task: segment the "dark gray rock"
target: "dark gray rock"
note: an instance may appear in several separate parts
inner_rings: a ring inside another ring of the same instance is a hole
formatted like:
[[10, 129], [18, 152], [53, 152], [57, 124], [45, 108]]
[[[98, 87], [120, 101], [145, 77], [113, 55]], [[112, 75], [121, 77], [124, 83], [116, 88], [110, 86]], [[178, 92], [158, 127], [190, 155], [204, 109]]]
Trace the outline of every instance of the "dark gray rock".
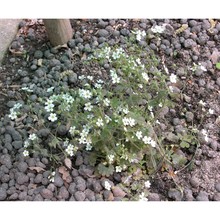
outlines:
[[182, 67], [181, 67], [177, 69], [176, 75], [181, 76], [187, 75], [186, 74], [185, 69]]
[[92, 184], [93, 189], [95, 193], [99, 193], [103, 188], [100, 183], [100, 180], [95, 180]]
[[43, 201], [44, 200], [43, 197], [39, 194], [38, 194], [34, 197], [33, 201]]
[[66, 135], [68, 131], [66, 126], [65, 125], [62, 125], [58, 126], [57, 130], [57, 134], [61, 136], [65, 136]]
[[57, 174], [56, 174], [54, 178], [54, 185], [58, 187], [64, 186], [63, 185], [63, 181], [61, 177]]
[[5, 143], [12, 143], [12, 139], [11, 135], [7, 134], [5, 134]]
[[75, 164], [77, 166], [79, 166], [83, 164], [83, 157], [80, 155], [78, 155], [76, 159]]
[[77, 201], [84, 201], [86, 197], [84, 192], [78, 191], [76, 192], [75, 192], [74, 196]]
[[172, 188], [168, 191], [168, 197], [175, 200], [176, 201], [181, 201], [182, 199], [182, 194], [179, 190]]
[[8, 151], [12, 151], [13, 149], [12, 145], [10, 143], [6, 143], [4, 146], [6, 150], [7, 149]]
[[176, 126], [180, 124], [181, 122], [179, 118], [173, 118], [173, 125]]
[[17, 165], [18, 170], [21, 172], [25, 173], [27, 170], [28, 166], [26, 162], [19, 162]]
[[1, 181], [2, 183], [6, 183], [10, 181], [10, 176], [7, 174], [6, 174], [2, 176]]
[[190, 20], [188, 23], [190, 27], [196, 26], [197, 25], [197, 21], [195, 20]]
[[50, 134], [50, 130], [47, 128], [42, 128], [44, 129], [40, 129], [37, 133], [38, 136], [41, 137], [46, 137]]
[[203, 79], [199, 79], [198, 83], [200, 87], [204, 87], [206, 85], [206, 81]]
[[160, 200], [160, 195], [156, 193], [149, 193], [148, 198], [149, 201], [160, 201], [161, 199]]
[[96, 200], [95, 195], [95, 194], [92, 190], [88, 189], [86, 189], [84, 193], [85, 193], [86, 198], [90, 200], [88, 201], [95, 201]]
[[70, 194], [74, 194], [76, 191], [76, 184], [77, 183], [74, 182], [70, 183], [68, 190]]
[[86, 178], [91, 177], [89, 176], [93, 175], [94, 171], [94, 167], [93, 167], [89, 165], [85, 166], [87, 165], [80, 165], [79, 172], [79, 174]]
[[220, 201], [220, 193], [218, 192], [217, 194], [216, 192], [213, 198], [214, 201]]
[[12, 166], [11, 156], [7, 154], [3, 154], [5, 155], [1, 155], [0, 159], [0, 163], [4, 165], [9, 169], [13, 167]]
[[193, 197], [193, 193], [192, 190], [188, 189], [186, 189], [184, 190], [185, 200], [188, 201], [193, 201], [196, 199]]
[[12, 145], [15, 149], [21, 149], [23, 146], [23, 142], [21, 141], [14, 141], [13, 140]]
[[79, 173], [77, 169], [73, 168], [72, 167], [72, 172], [71, 173], [73, 177], [75, 177], [79, 176]]
[[46, 168], [46, 165], [39, 161], [37, 161], [36, 164], [37, 167], [40, 167], [44, 169]]
[[216, 81], [216, 83], [219, 87], [220, 85], [220, 77], [218, 77]]
[[108, 37], [109, 36], [109, 32], [108, 31], [104, 29], [100, 29], [98, 32], [98, 35], [101, 37]]
[[97, 24], [97, 27], [101, 28], [105, 28], [108, 24], [109, 23], [102, 20], [98, 22], [100, 23]]
[[111, 188], [113, 189], [112, 190], [114, 197], [124, 198], [126, 195], [126, 193], [120, 188], [121, 187], [115, 186]]
[[188, 122], [192, 122], [194, 118], [194, 114], [191, 112], [186, 112], [185, 116], [186, 118], [187, 123]]
[[114, 199], [113, 193], [112, 192], [108, 190], [104, 190], [103, 195], [105, 201], [113, 201]]
[[75, 72], [70, 72], [72, 73], [68, 76], [68, 80], [70, 84], [75, 84], [77, 81], [78, 76], [77, 75]]
[[96, 201], [103, 201], [103, 197], [102, 194], [95, 194], [95, 197]]
[[6, 133], [10, 134], [11, 135], [13, 140], [16, 141], [22, 141], [22, 137], [19, 132], [15, 130], [12, 126], [6, 126]]
[[79, 191], [84, 191], [86, 188], [86, 181], [81, 177], [79, 176], [75, 178], [74, 181], [76, 184], [76, 189]]
[[44, 189], [46, 188], [42, 189], [42, 192], [41, 190], [40, 195], [45, 199], [50, 199], [48, 200], [52, 199], [53, 195], [53, 192], [48, 189]]
[[17, 200], [18, 198], [18, 193], [15, 193], [11, 195], [8, 199], [9, 201], [13, 200]]
[[27, 160], [28, 166], [32, 167], [36, 166], [36, 159], [34, 158], [30, 158]]
[[197, 188], [200, 184], [200, 180], [197, 178], [196, 177], [192, 177], [190, 180], [190, 184], [193, 185], [191, 186]]
[[19, 185], [23, 185], [23, 184], [28, 182], [29, 181], [29, 177], [23, 173], [19, 172], [15, 174], [16, 181]]
[[63, 186], [62, 186], [59, 191], [58, 196], [60, 198], [66, 200], [69, 198], [69, 193], [67, 189]]
[[220, 182], [219, 182], [215, 184], [215, 189], [218, 191], [216, 192], [220, 192]]
[[27, 191], [22, 191], [24, 192], [20, 192], [18, 197], [19, 199], [19, 200], [23, 201], [27, 200]]
[[196, 198], [197, 201], [209, 201], [208, 194], [208, 193], [204, 191], [200, 191], [197, 197]]
[[43, 57], [43, 52], [39, 50], [36, 50], [34, 54], [34, 58], [39, 59]]
[[7, 194], [6, 189], [5, 189], [2, 187], [0, 187], [0, 201], [4, 201], [7, 197]]
[[52, 183], [51, 183], [47, 186], [48, 187], [46, 188], [52, 192], [54, 192], [56, 190], [56, 186]]
[[37, 174], [34, 180], [35, 183], [41, 183], [43, 178], [43, 175], [41, 174]]
[[194, 40], [190, 39], [186, 39], [184, 42], [184, 47], [187, 48], [191, 48], [195, 46], [196, 46], [196, 42]]

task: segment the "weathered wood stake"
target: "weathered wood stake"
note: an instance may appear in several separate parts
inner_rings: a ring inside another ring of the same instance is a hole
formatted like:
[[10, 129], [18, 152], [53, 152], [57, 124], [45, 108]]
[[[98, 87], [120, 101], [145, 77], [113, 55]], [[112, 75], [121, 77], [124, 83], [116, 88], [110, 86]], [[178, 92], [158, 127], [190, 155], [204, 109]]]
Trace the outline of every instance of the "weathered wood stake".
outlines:
[[49, 39], [52, 45], [55, 46], [62, 45], [66, 43], [72, 38], [73, 34], [73, 30], [71, 26], [70, 21], [69, 19], [43, 19], [47, 32]]

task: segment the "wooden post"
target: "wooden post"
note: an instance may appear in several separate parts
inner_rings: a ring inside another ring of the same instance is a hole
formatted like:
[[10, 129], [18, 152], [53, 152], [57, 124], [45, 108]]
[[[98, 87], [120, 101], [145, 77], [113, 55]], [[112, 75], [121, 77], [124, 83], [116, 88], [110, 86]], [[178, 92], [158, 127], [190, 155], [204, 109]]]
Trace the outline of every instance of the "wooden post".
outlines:
[[70, 21], [69, 19], [43, 19], [47, 32], [49, 39], [52, 45], [55, 46], [62, 45], [66, 43], [72, 38], [73, 34], [73, 30], [71, 26]]

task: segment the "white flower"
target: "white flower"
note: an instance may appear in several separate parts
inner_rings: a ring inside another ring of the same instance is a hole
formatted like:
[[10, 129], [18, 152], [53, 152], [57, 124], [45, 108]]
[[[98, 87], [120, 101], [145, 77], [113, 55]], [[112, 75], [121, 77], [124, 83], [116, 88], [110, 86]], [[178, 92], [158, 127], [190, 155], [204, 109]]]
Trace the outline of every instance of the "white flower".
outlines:
[[69, 142], [68, 138], [67, 140], [65, 140], [63, 144], [65, 148], [66, 147], [67, 147], [69, 143]]
[[28, 139], [32, 140], [33, 141], [37, 139], [37, 135], [33, 133], [34, 134], [30, 134]]
[[212, 109], [207, 110], [209, 111], [209, 114], [214, 114], [214, 110]]
[[208, 136], [206, 134], [204, 138], [207, 143], [209, 140]]
[[10, 109], [9, 119], [10, 118], [13, 120], [17, 119], [17, 112], [14, 111]]
[[91, 82], [92, 81], [94, 77], [92, 76], [87, 76], [87, 80], [88, 78]]
[[112, 155], [109, 155], [107, 156], [110, 164], [114, 161], [114, 158], [115, 156], [111, 154]]
[[105, 120], [107, 124], [111, 121], [113, 120], [107, 115], [105, 115]]
[[149, 105], [148, 108], [149, 111], [152, 111], [153, 109], [153, 107]]
[[138, 65], [141, 65], [141, 61], [140, 58], [137, 58], [136, 61]]
[[75, 126], [71, 126], [69, 130], [69, 133], [72, 135], [74, 135], [76, 127]]
[[170, 91], [173, 93], [174, 92], [174, 88], [171, 86], [169, 86]]
[[21, 106], [22, 108], [22, 104], [20, 103], [16, 103], [13, 107], [13, 109], [20, 109]]
[[102, 85], [98, 83], [95, 83], [94, 87], [98, 89], [102, 88]]
[[150, 138], [152, 137], [144, 136], [142, 140], [145, 144], [151, 144], [152, 139]]
[[152, 141], [151, 139], [150, 144], [152, 147], [156, 147], [156, 143], [153, 139]]
[[159, 105], [159, 107], [163, 107], [162, 103], [159, 103], [158, 107]]
[[153, 33], [163, 33], [165, 30], [165, 25], [161, 26], [155, 25], [157, 26], [152, 27], [151, 29]]
[[130, 118], [126, 118], [125, 116], [122, 120], [122, 121], [124, 125], [125, 126], [129, 125], [129, 126], [133, 127], [136, 123], [134, 119]]
[[142, 192], [139, 196], [139, 201], [148, 201], [148, 200], [145, 196], [144, 192]]
[[115, 169], [116, 167], [116, 172], [120, 173], [122, 171], [122, 167], [120, 166], [116, 166]]
[[204, 138], [207, 143], [209, 141], [208, 134], [206, 130], [202, 129], [201, 133], [204, 135]]
[[27, 148], [30, 144], [28, 140], [25, 140], [24, 143], [24, 148]]
[[86, 146], [86, 150], [89, 151], [92, 149], [92, 145], [91, 144], [87, 144]]
[[138, 84], [138, 86], [141, 90], [143, 87], [143, 85], [142, 84]]
[[142, 135], [142, 131], [137, 131], [136, 133], [136, 137], [140, 140], [143, 136]]
[[111, 190], [111, 186], [109, 182], [107, 181], [105, 181], [104, 186], [105, 189], [107, 190]]
[[103, 102], [105, 106], [109, 106], [110, 104], [110, 100], [107, 98], [106, 97], [103, 101]]
[[110, 75], [112, 78], [112, 83], [115, 84], [120, 82], [120, 79], [117, 75], [115, 71], [111, 70], [110, 71]]
[[172, 73], [170, 76], [170, 82], [172, 83], [176, 83], [177, 82], [177, 78], [175, 74]]
[[201, 70], [205, 72], [208, 70], [200, 63], [198, 63]]
[[62, 96], [62, 100], [63, 98], [68, 104], [72, 104], [74, 101], [74, 99], [71, 95], [67, 94], [63, 94]]
[[49, 104], [45, 106], [45, 110], [48, 112], [52, 112], [54, 107], [54, 104], [52, 103], [50, 104]]
[[56, 113], [50, 113], [49, 118], [48, 116], [48, 120], [50, 120], [52, 122], [56, 121], [58, 119]]
[[89, 102], [85, 104], [84, 110], [89, 111], [90, 111], [94, 108], [93, 107], [90, 102]]
[[100, 127], [104, 125], [103, 123], [103, 119], [101, 118], [99, 118], [96, 123], [97, 126]]
[[145, 31], [136, 30], [138, 31], [134, 32], [132, 32], [136, 34], [136, 40], [139, 41], [145, 36], [146, 36], [146, 35]]
[[74, 154], [74, 146], [71, 144], [70, 143], [67, 147], [67, 149], [65, 150], [67, 153], [68, 154], [71, 156], [75, 155]]
[[45, 104], [45, 105], [49, 105], [53, 104], [53, 100], [51, 99], [47, 99], [46, 103]]
[[92, 93], [88, 90], [83, 89], [79, 89], [79, 96], [86, 99], [90, 99], [92, 97]]
[[50, 182], [54, 182], [54, 178], [56, 173], [54, 170], [51, 174], [51, 175], [48, 176], [48, 178]]
[[78, 77], [81, 81], [82, 80], [86, 78], [85, 75], [82, 75]]
[[128, 114], [129, 112], [130, 111], [126, 108], [122, 109], [122, 110], [124, 114]]
[[149, 180], [147, 180], [144, 184], [146, 188], [150, 188], [151, 184]]
[[156, 120], [156, 124], [161, 124], [159, 120]]
[[29, 156], [29, 151], [25, 150], [24, 149], [23, 154], [25, 157], [28, 156]]
[[199, 102], [200, 105], [205, 106], [207, 104], [201, 100]]
[[87, 114], [87, 119], [91, 119], [95, 116], [93, 114], [89, 114], [88, 116]]
[[147, 83], [149, 80], [148, 74], [144, 72], [143, 71], [142, 76]]

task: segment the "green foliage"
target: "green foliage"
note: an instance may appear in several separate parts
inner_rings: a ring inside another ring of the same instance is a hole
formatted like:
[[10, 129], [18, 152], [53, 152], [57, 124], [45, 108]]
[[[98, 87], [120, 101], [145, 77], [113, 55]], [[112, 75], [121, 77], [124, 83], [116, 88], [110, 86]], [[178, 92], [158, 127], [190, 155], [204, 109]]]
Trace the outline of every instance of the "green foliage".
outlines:
[[216, 68], [220, 70], [220, 63], [218, 63], [220, 62], [216, 63]]
[[[128, 40], [125, 49], [116, 47], [111, 47], [107, 46], [97, 50], [85, 61], [84, 65], [88, 70], [94, 67], [102, 71], [102, 65], [108, 64], [109, 68], [106, 75], [101, 78], [97, 75], [78, 76], [77, 87], [60, 87], [59, 92], [54, 92], [46, 97], [38, 99], [38, 103], [31, 103], [29, 117], [36, 121], [34, 130], [38, 131], [46, 127], [50, 130], [50, 134], [42, 137], [38, 135], [36, 141], [30, 141], [30, 136], [27, 140], [27, 145], [25, 149], [32, 153], [37, 150], [57, 162], [67, 157], [74, 157], [79, 149], [90, 152], [89, 160], [90, 164], [96, 166], [99, 173], [104, 176], [108, 176], [116, 172], [121, 172], [129, 169], [132, 174], [134, 167], [139, 167], [146, 169], [150, 173], [157, 169], [157, 165], [164, 156], [165, 151], [162, 144], [163, 138], [160, 132], [155, 133], [158, 119], [156, 116], [160, 113], [161, 108], [173, 104], [169, 97], [171, 93], [167, 86], [167, 82], [169, 79], [166, 74], [158, 70], [160, 62], [151, 49], [147, 50], [143, 50], [136, 42], [135, 37], [131, 36], [132, 39]], [[194, 140], [189, 136], [180, 136], [180, 147], [187, 149]], [[72, 74], [72, 70], [67, 70], [60, 74], [60, 83], [63, 77]], [[183, 161], [182, 158], [173, 155], [173, 162]], [[140, 172], [133, 180], [138, 180], [143, 176]], [[38, 109], [34, 106], [38, 104], [45, 107]], [[29, 134], [35, 134], [33, 131]], [[62, 131], [58, 130], [62, 127]]]

